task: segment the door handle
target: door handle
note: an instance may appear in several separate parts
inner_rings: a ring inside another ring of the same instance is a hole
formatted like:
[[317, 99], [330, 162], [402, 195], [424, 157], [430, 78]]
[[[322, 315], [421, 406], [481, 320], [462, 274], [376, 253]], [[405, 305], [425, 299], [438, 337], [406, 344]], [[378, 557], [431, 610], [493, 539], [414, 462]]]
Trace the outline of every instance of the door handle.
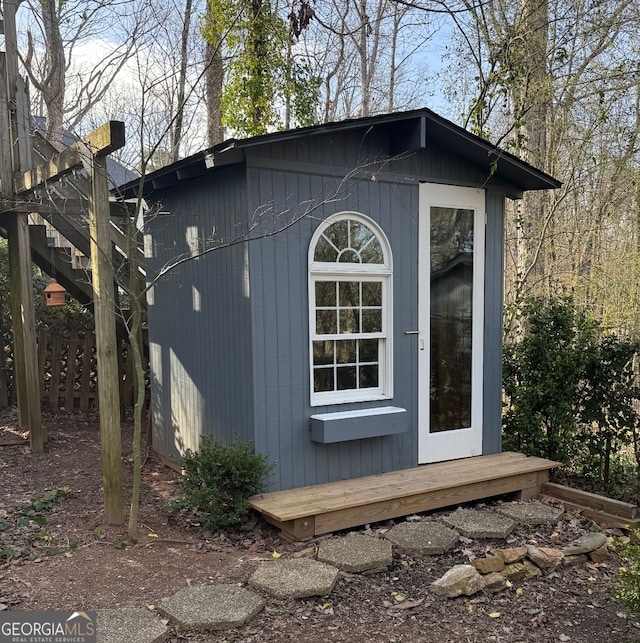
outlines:
[[421, 352], [422, 351], [424, 350], [424, 339], [422, 338], [420, 338], [419, 343]]
[[408, 331], [404, 331], [404, 334], [407, 335], [419, 334], [419, 330], [410, 330]]

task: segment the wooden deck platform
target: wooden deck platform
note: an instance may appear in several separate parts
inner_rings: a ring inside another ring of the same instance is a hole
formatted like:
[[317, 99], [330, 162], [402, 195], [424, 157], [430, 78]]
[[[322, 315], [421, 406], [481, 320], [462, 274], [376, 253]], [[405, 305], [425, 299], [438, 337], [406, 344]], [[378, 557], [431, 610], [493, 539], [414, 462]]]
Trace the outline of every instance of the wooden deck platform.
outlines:
[[511, 452], [424, 465], [411, 469], [253, 496], [249, 501], [252, 508], [261, 513], [266, 520], [280, 529], [283, 537], [293, 540], [308, 540], [318, 535], [366, 524], [513, 492], [518, 492], [523, 501], [537, 496], [543, 484], [548, 481], [550, 469], [560, 465], [556, 462]]

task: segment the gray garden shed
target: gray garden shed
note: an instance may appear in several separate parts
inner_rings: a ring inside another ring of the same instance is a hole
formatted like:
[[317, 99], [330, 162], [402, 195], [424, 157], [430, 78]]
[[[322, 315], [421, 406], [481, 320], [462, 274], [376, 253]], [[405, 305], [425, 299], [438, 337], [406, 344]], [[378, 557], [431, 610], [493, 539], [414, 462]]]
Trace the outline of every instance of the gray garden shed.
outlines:
[[225, 440], [250, 440], [276, 464], [269, 490], [287, 489], [409, 468], [425, 463], [498, 453], [501, 448], [501, 353], [505, 198], [521, 198], [523, 191], [559, 188], [558, 181], [425, 108], [230, 141], [181, 160], [146, 177], [144, 191], [151, 210], [144, 237], [150, 279], [171, 263], [180, 263], [152, 287], [148, 301], [153, 445], [160, 454], [174, 460], [188, 448], [197, 449], [202, 434]]

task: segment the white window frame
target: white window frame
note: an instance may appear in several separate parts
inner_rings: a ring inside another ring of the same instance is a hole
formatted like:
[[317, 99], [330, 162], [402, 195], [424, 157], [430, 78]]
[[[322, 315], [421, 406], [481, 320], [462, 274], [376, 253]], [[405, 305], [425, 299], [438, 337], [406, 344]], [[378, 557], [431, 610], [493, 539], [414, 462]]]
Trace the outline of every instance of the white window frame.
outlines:
[[[308, 258], [309, 294], [309, 336], [310, 406], [321, 406], [354, 402], [385, 400], [393, 397], [393, 372], [392, 329], [393, 309], [392, 286], [392, 258], [390, 246], [387, 238], [380, 226], [367, 216], [357, 212], [345, 211], [333, 215], [322, 222], [315, 232], [310, 242]], [[378, 282], [382, 284], [382, 331], [377, 333], [329, 334], [316, 334], [316, 317], [315, 284], [320, 281], [337, 281]], [[378, 387], [335, 391], [314, 392], [314, 382], [313, 341], [359, 339], [379, 339], [379, 355]], [[376, 237], [382, 249], [384, 264], [345, 263], [335, 262], [315, 262], [314, 257], [316, 246], [324, 231], [330, 226], [342, 220], [355, 220], [370, 229]]]

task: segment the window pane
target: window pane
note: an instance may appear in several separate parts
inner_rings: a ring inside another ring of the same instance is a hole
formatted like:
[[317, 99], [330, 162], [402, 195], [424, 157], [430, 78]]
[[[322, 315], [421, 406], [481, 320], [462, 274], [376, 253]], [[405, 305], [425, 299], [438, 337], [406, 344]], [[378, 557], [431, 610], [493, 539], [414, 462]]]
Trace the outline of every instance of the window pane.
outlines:
[[340, 367], [336, 369], [337, 373], [337, 390], [341, 390], [356, 389], [356, 366], [348, 366], [346, 367]]
[[358, 309], [339, 309], [339, 319], [340, 327], [339, 334], [352, 333], [356, 333], [360, 332], [359, 319], [360, 321], [360, 315]]
[[353, 249], [348, 249], [343, 252], [339, 257], [339, 262], [344, 263], [360, 263], [360, 258], [358, 254]]
[[334, 371], [332, 367], [330, 368], [318, 368], [314, 369], [314, 392], [320, 392], [331, 391], [335, 390], [334, 383]]
[[316, 334], [337, 334], [336, 314], [336, 310], [316, 310]]
[[471, 427], [472, 318], [473, 288], [473, 233], [474, 211], [470, 209], [432, 207], [430, 211], [431, 221], [431, 283], [430, 294], [431, 316], [430, 343], [431, 348], [430, 371], [430, 432], [436, 432]]
[[334, 363], [334, 340], [328, 340], [326, 341], [313, 341], [313, 361], [314, 365], [325, 365]]
[[373, 239], [360, 254], [360, 256], [362, 263], [369, 263], [384, 264], [384, 259], [382, 249], [377, 239]]
[[330, 225], [323, 234], [338, 250], [341, 250], [349, 247], [348, 240], [348, 220], [342, 220]]
[[342, 307], [347, 307], [354, 308], [360, 306], [360, 282], [339, 282], [338, 286], [339, 294], [339, 305]]
[[379, 340], [375, 339], [371, 339], [367, 340], [359, 340], [359, 363], [368, 362], [379, 362], [378, 351]]
[[359, 367], [359, 388], [372, 388], [378, 386], [378, 365], [368, 365]]
[[362, 306], [382, 306], [382, 282], [362, 282]]
[[382, 332], [382, 313], [381, 309], [376, 309], [372, 310], [362, 310], [362, 332], [367, 333], [378, 332]]
[[338, 253], [336, 249], [332, 247], [328, 241], [323, 237], [321, 237], [318, 242], [315, 249], [314, 254], [314, 260], [321, 262], [335, 262], [337, 259]]
[[356, 340], [340, 340], [336, 342], [336, 362], [340, 364], [352, 364], [356, 363]]
[[317, 281], [315, 285], [316, 306], [321, 307], [336, 307], [336, 282], [330, 281]]
[[366, 226], [356, 221], [350, 220], [350, 235], [351, 247], [358, 251], [362, 249], [371, 238], [373, 236], [373, 232]]

